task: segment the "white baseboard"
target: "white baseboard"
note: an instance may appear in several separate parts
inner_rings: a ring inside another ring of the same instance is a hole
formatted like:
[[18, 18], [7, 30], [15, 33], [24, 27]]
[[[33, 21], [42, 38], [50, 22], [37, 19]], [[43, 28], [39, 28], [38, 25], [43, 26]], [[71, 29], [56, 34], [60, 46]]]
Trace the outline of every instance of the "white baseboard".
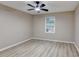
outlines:
[[29, 39], [31, 38], [27, 39], [23, 41], [16, 43], [6, 47], [0, 49], [0, 52], [13, 47], [23, 43], [32, 39]]
[[17, 43], [15, 44], [13, 44], [11, 45], [0, 49], [0, 51], [4, 51], [5, 50], [13, 47], [23, 43], [32, 39], [44, 40], [57, 42], [70, 43], [74, 44], [73, 43], [73, 42], [61, 41], [57, 40], [53, 40], [42, 38], [35, 37], [31, 37], [31, 38], [25, 40]]
[[52, 41], [57, 42], [69, 43], [74, 44], [74, 45], [76, 48], [79, 54], [79, 46], [74, 42], [69, 42], [65, 41], [53, 40], [42, 38], [35, 37], [31, 37], [31, 39], [35, 39], [42, 40]]
[[75, 46], [79, 54], [79, 47], [74, 41], [74, 46]]
[[52, 40], [43, 38], [35, 37], [31, 37], [31, 39], [33, 39], [44, 40], [50, 41], [59, 42], [68, 43], [72, 43], [73, 45], [74, 42], [63, 41], [57, 40]]

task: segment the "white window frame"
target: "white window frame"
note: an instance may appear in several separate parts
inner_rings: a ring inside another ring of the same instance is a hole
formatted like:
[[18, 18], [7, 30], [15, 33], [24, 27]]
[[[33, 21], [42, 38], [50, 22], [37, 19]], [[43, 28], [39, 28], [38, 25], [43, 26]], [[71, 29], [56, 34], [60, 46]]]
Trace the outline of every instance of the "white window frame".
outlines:
[[[55, 16], [45, 16], [45, 33], [55, 33], [55, 28], [54, 31], [52, 32], [46, 32], [46, 26], [47, 24], [46, 23], [47, 17], [54, 17], [54, 19], [53, 19], [56, 24], [55, 19], [56, 21]], [[55, 23], [54, 26], [55, 27]]]

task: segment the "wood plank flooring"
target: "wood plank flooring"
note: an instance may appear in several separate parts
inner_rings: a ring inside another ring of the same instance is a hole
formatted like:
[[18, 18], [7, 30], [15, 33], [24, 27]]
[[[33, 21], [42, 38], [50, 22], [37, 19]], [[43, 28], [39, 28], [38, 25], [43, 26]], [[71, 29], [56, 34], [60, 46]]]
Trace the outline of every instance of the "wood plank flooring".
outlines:
[[49, 41], [39, 40], [31, 39], [33, 40], [30, 40], [24, 43], [12, 48], [8, 49], [4, 51], [0, 52], [0, 57], [79, 57], [79, 55], [76, 49], [73, 44], [67, 43], [53, 42]]

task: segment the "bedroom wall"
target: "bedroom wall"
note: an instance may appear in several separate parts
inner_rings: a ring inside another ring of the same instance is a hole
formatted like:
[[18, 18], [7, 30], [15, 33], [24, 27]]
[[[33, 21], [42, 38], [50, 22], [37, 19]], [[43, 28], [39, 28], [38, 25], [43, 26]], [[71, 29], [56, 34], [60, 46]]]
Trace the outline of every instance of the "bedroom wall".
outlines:
[[[72, 42], [74, 41], [74, 12], [64, 12], [60, 13], [55, 13], [51, 14], [53, 13], [49, 14], [35, 15], [33, 21], [33, 37], [42, 38], [46, 39], [47, 40], [54, 40], [59, 41]], [[45, 33], [45, 16], [55, 16], [56, 20], [56, 33]]]
[[[0, 49], [16, 43], [27, 39], [27, 38], [34, 37], [43, 38], [49, 40], [65, 41], [66, 43], [66, 41], [69, 42], [73, 42], [74, 40], [74, 12], [65, 12], [49, 14], [35, 15], [33, 16], [27, 13], [22, 12], [18, 10], [11, 8], [1, 5], [0, 6]], [[56, 33], [45, 33], [45, 16], [55, 16], [56, 20]]]
[[78, 47], [79, 49], [79, 4], [77, 8], [75, 11], [75, 43]]
[[0, 48], [3, 48], [16, 43], [27, 39], [28, 38], [32, 36], [32, 25], [31, 27], [32, 23], [32, 15], [22, 12], [18, 10], [14, 9], [1, 5], [0, 6]]

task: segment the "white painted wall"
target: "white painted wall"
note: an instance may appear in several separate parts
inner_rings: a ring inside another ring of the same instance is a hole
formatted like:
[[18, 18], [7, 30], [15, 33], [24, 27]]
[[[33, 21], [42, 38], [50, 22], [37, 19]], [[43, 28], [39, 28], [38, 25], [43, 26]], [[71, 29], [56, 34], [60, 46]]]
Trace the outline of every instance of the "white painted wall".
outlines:
[[32, 15], [19, 11], [5, 6], [1, 5], [0, 6], [0, 48], [3, 48], [16, 43], [21, 41], [25, 40], [31, 36], [32, 36], [32, 26], [31, 28], [32, 22]]
[[[50, 40], [48, 39], [53, 40], [64, 41], [69, 42], [73, 42], [74, 38], [74, 12], [64, 12], [60, 13], [48, 14], [43, 15], [45, 14], [41, 15], [35, 15], [33, 21], [33, 37], [35, 37], [47, 39]], [[55, 16], [56, 20], [56, 33], [52, 34], [53, 33], [45, 33], [45, 16]]]
[[75, 43], [79, 48], [79, 4], [77, 8], [75, 11]]

